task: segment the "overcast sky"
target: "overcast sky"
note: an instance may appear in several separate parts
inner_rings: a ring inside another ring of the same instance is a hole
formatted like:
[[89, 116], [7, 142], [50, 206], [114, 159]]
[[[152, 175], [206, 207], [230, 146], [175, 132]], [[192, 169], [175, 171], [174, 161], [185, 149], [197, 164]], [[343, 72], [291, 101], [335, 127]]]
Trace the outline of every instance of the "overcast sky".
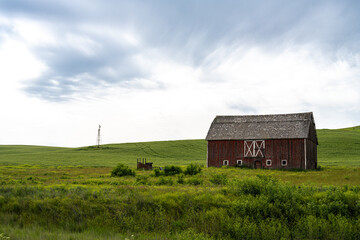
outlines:
[[102, 125], [102, 143], [205, 138], [209, 126], [216, 115], [267, 114], [279, 113], [313, 112], [317, 128], [339, 128], [360, 125], [360, 1], [299, 1], [277, 0], [272, 1], [208, 0], [148, 0], [138, 1], [64, 0], [60, 1], [42, 0], [0, 0], [0, 121], [1, 125], [0, 144], [21, 144], [77, 147], [96, 144], [98, 124]]

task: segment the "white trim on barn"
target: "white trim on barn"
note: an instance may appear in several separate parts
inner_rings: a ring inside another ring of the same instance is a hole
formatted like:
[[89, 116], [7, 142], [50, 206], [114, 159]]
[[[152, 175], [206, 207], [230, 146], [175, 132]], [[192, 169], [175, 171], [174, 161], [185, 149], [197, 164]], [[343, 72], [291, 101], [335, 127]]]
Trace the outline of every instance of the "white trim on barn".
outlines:
[[265, 140], [255, 140], [247, 141], [245, 139], [244, 144], [244, 156], [247, 157], [257, 157], [259, 156], [264, 157], [263, 151], [265, 150]]

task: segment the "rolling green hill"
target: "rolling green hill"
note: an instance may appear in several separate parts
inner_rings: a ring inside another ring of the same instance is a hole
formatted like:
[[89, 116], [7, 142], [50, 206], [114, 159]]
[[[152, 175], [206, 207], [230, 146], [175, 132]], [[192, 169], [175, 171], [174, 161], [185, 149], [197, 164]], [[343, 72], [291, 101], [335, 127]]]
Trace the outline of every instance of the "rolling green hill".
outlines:
[[21, 165], [25, 164], [30, 165], [53, 166], [105, 166], [112, 167], [121, 162], [131, 166], [136, 166], [136, 162], [137, 158], [146, 158], [148, 162], [152, 162], [157, 166], [161, 166], [171, 164], [182, 165], [186, 165], [192, 162], [196, 162], [200, 164], [205, 164], [206, 154], [206, 140], [179, 140], [177, 141], [167, 141], [151, 142], [129, 143], [104, 145], [99, 149], [95, 147], [69, 148], [44, 147], [36, 146], [0, 146], [0, 165]]
[[340, 129], [331, 130], [325, 129], [317, 130], [318, 137], [319, 141], [318, 152], [318, 162], [320, 165], [333, 166], [345, 165], [348, 166], [360, 166], [360, 125], [355, 127]]
[[[180, 140], [178, 141], [170, 141], [148, 142], [114, 144], [104, 145], [99, 149], [92, 147], [70, 148], [31, 146], [0, 145], [0, 165], [22, 165], [61, 166], [105, 166], [112, 167], [121, 162], [131, 166], [136, 166], [136, 158], [147, 158], [147, 161], [153, 162], [155, 166], [160, 166], [172, 164], [181, 165], [185, 165], [194, 162], [205, 165], [206, 155], [206, 140]], [[318, 151], [318, 165], [327, 166], [360, 166], [360, 126], [348, 128], [332, 130], [324, 129], [317, 130], [319, 142]]]

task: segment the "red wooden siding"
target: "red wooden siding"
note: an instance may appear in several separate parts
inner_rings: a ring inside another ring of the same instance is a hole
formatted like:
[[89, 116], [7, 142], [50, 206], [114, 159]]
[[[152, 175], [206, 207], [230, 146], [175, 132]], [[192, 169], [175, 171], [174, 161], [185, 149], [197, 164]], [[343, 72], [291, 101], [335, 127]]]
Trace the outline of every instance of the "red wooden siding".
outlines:
[[316, 169], [317, 167], [317, 145], [313, 142], [309, 140], [306, 141], [306, 145], [307, 165], [307, 169]]
[[208, 141], [208, 166], [214, 166], [219, 167], [223, 165], [223, 160], [229, 160], [229, 165], [231, 166], [236, 165], [236, 161], [237, 159], [241, 159], [241, 157], [243, 157], [244, 146], [243, 141], [239, 141], [231, 140], [225, 141], [221, 140], [223, 141]]
[[[306, 143], [306, 147], [307, 169], [312, 169], [316, 168], [317, 157], [316, 156], [316, 144], [310, 141], [311, 140], [304, 141], [304, 139], [278, 139], [274, 140], [265, 140], [265, 157], [244, 157], [244, 140], [212, 140], [208, 141], [208, 166], [221, 167], [224, 160], [228, 160], [230, 166], [235, 166], [238, 160], [243, 160], [243, 165], [247, 165], [251, 167], [259, 166], [263, 168], [282, 169], [301, 168], [305, 168], [305, 141]], [[281, 165], [281, 160], [286, 160], [288, 165], [284, 166]], [[266, 166], [266, 160], [271, 160], [271, 166]], [[256, 165], [255, 161], [258, 161]]]

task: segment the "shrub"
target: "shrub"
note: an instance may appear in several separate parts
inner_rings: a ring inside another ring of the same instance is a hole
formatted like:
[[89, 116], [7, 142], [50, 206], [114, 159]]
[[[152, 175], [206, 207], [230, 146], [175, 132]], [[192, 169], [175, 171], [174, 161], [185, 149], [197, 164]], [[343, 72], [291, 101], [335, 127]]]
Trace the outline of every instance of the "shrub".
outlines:
[[139, 185], [147, 185], [151, 184], [149, 182], [149, 178], [148, 176], [144, 176], [138, 175], [140, 176], [136, 176], [136, 184]]
[[117, 176], [117, 177], [126, 176], [135, 176], [135, 171], [131, 169], [127, 166], [121, 163], [119, 164], [112, 170], [111, 175], [112, 177]]
[[158, 177], [164, 175], [164, 171], [163, 173], [159, 168], [155, 168], [154, 171], [155, 178], [156, 177]]
[[324, 170], [322, 166], [318, 165], [316, 169], [314, 170], [319, 171], [320, 171]]
[[194, 186], [199, 185], [203, 183], [203, 180], [197, 177], [193, 177], [191, 178], [186, 182], [191, 185], [196, 185]]
[[177, 179], [177, 183], [182, 184], [186, 183], [185, 182], [184, 177], [184, 173], [183, 175], [182, 173], [178, 175]]
[[245, 179], [241, 181], [236, 181], [230, 186], [232, 187], [231, 190], [235, 195], [239, 196], [245, 194], [249, 194], [255, 196], [259, 195], [264, 189], [264, 183], [262, 183], [259, 179], [249, 178], [250, 179]]
[[158, 185], [173, 185], [174, 182], [173, 181], [171, 178], [165, 178], [161, 176], [157, 182], [155, 183]]
[[191, 163], [192, 164], [188, 165], [184, 173], [187, 175], [195, 175], [201, 172], [201, 168], [200, 165]]
[[212, 184], [221, 185], [226, 185], [228, 181], [226, 174], [214, 174], [210, 180], [210, 182], [214, 183]]
[[236, 168], [247, 169], [252, 169], [252, 167], [246, 164], [241, 164], [243, 165], [237, 164], [235, 166]]
[[164, 175], [167, 176], [171, 176], [182, 173], [182, 171], [181, 167], [172, 165], [168, 166], [165, 166], [164, 171]]
[[0, 240], [8, 240], [11, 238], [6, 236], [5, 237], [4, 233], [0, 233]]
[[195, 231], [192, 227], [181, 232], [176, 233], [176, 239], [181, 240], [193, 239], [194, 240], [210, 240], [215, 238], [208, 236], [201, 232], [200, 233]]

